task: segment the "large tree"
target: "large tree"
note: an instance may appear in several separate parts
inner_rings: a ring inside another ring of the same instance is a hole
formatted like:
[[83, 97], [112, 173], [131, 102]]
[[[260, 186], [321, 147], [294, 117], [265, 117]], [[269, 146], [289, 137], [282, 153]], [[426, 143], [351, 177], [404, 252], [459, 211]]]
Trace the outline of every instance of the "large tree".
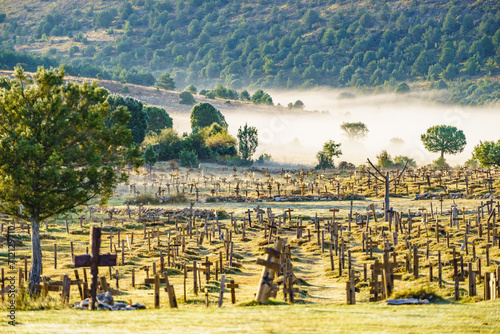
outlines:
[[157, 107], [153, 106], [146, 106], [142, 109], [147, 113], [148, 117], [147, 122], [147, 132], [152, 132], [156, 134], [160, 134], [163, 129], [168, 128], [172, 128], [173, 124], [173, 120], [166, 111], [162, 108]]
[[318, 164], [316, 168], [334, 168], [333, 158], [342, 155], [342, 152], [340, 148], [341, 144], [336, 144], [333, 140], [329, 140], [323, 144], [322, 150], [317, 153]]
[[245, 127], [239, 127], [237, 135], [239, 142], [239, 152], [242, 159], [246, 161], [249, 161], [254, 153], [258, 145], [258, 132], [256, 127], [248, 126], [245, 122]]
[[31, 222], [32, 261], [30, 274], [30, 291], [34, 293], [34, 284], [39, 284], [42, 265], [42, 257], [39, 227], [42, 221], [63, 213], [97, 199], [104, 203], [111, 196], [116, 185], [128, 179], [124, 169], [129, 162], [137, 168], [143, 163], [139, 149], [133, 144], [131, 132], [127, 127], [131, 114], [123, 107], [115, 108], [112, 113], [106, 100], [107, 91], [96, 84], [63, 83], [64, 70], [46, 70], [40, 67], [31, 80], [26, 76], [21, 68], [15, 68], [15, 79], [8, 79], [8, 88], [0, 88], [0, 212]]
[[462, 130], [458, 130], [455, 126], [438, 125], [430, 127], [426, 132], [427, 133], [421, 135], [421, 139], [426, 149], [432, 152], [439, 152], [442, 159], [445, 153], [448, 154], [455, 154], [459, 153], [463, 151], [466, 144], [466, 138]]
[[132, 137], [134, 142], [139, 145], [144, 141], [146, 135], [146, 131], [148, 127], [148, 116], [147, 112], [143, 108], [143, 103], [140, 101], [133, 98], [128, 97], [124, 98], [123, 96], [116, 94], [110, 95], [107, 99], [112, 111], [119, 107], [126, 107], [130, 114], [130, 119], [127, 126], [131, 131]]
[[365, 137], [369, 131], [365, 124], [361, 122], [344, 122], [340, 127], [341, 129], [349, 139], [350, 140], [354, 140], [361, 139]]
[[490, 141], [481, 142], [474, 148], [473, 157], [479, 161], [482, 166], [489, 167], [500, 167], [500, 140], [496, 142]]
[[204, 127], [211, 126], [214, 122], [224, 127], [228, 127], [224, 117], [221, 112], [214, 107], [209, 103], [204, 102], [196, 105], [192, 108], [190, 117], [191, 123], [191, 128], [193, 129], [196, 127], [202, 128]]

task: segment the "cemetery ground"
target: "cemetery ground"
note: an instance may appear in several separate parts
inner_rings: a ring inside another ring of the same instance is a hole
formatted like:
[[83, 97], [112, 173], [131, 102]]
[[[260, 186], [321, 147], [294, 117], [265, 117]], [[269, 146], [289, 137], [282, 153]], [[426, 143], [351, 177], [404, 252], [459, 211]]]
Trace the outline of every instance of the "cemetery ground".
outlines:
[[[120, 185], [106, 207], [93, 206], [43, 223], [41, 227], [44, 282], [39, 285], [43, 299], [34, 301], [22, 297], [27, 287], [26, 275], [29, 271], [30, 240], [28, 224], [2, 217], [0, 259], [4, 277], [8, 277], [6, 240], [7, 231], [16, 244], [17, 323], [15, 328], [2, 321], [0, 332], [91, 332], [97, 330], [125, 333], [146, 330], [150, 332], [251, 332], [256, 333], [321, 331], [390, 332], [500, 332], [498, 285], [500, 258], [498, 220], [499, 203], [495, 200], [500, 190], [498, 171], [463, 169], [433, 171], [425, 168], [389, 172], [390, 210], [384, 220], [384, 185], [373, 170], [331, 172], [269, 168], [231, 168], [205, 164], [199, 169], [179, 169], [167, 164], [158, 164], [152, 174], [131, 172], [129, 184]], [[75, 258], [92, 252], [88, 238], [93, 227], [102, 228], [100, 254], [116, 254], [116, 265], [99, 267], [98, 292], [111, 291], [115, 303], [146, 305], [147, 310], [106, 312], [70, 308], [88, 295], [91, 279], [88, 267], [75, 267]], [[258, 305], [254, 300], [264, 268], [272, 268], [272, 249], [279, 238], [284, 244], [274, 259], [279, 267], [266, 305]], [[413, 296], [417, 302], [427, 300], [430, 304], [391, 306], [385, 300]], [[0, 308], [7, 314], [8, 296], [4, 292]], [[1, 291], [10, 283], [4, 278]], [[165, 276], [171, 288], [166, 291]], [[222, 276], [225, 283], [221, 299]]]

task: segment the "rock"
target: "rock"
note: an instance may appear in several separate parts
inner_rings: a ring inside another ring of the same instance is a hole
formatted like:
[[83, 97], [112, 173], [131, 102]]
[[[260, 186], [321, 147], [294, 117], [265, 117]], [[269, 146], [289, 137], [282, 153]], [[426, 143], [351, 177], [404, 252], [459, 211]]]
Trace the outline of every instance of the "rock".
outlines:
[[111, 305], [113, 305], [114, 301], [112, 296], [110, 292], [108, 291], [107, 291], [103, 294], [97, 294], [97, 300], [104, 303]]
[[101, 301], [97, 302], [97, 307], [100, 308], [104, 309], [113, 310], [113, 307], [112, 306], [107, 304], [108, 303], [100, 302]]
[[138, 309], [146, 309], [146, 308], [145, 306], [138, 303], [135, 303], [129, 306], [134, 307]]
[[88, 298], [84, 300], [83, 299], [80, 303], [80, 306], [84, 307], [88, 307], [90, 303], [89, 299]]
[[117, 302], [115, 303], [114, 303], [113, 307], [124, 308], [128, 305], [122, 302]]
[[130, 310], [128, 311], [132, 310], [136, 310], [138, 309], [129, 305], [124, 309], [126, 310]]

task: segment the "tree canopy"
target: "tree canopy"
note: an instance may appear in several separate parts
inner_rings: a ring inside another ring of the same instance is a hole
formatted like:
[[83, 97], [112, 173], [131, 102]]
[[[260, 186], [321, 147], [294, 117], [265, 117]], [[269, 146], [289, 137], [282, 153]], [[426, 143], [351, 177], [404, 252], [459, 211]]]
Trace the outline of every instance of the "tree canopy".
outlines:
[[249, 161], [254, 153], [258, 145], [258, 132], [256, 127], [248, 126], [246, 122], [245, 125], [239, 128], [237, 136], [239, 141], [239, 152], [242, 159], [246, 161]]
[[426, 132], [427, 133], [421, 135], [421, 139], [426, 149], [432, 152], [439, 152], [442, 159], [445, 153], [448, 154], [455, 154], [459, 153], [463, 151], [466, 144], [466, 139], [465, 135], [462, 130], [458, 130], [455, 126], [438, 125], [430, 127]]
[[500, 140], [496, 142], [490, 141], [481, 142], [474, 148], [473, 157], [478, 160], [481, 165], [487, 167], [500, 167]]
[[340, 143], [336, 144], [333, 140], [329, 140], [323, 144], [322, 150], [317, 153], [318, 165], [315, 167], [320, 168], [334, 168], [334, 163], [333, 158], [342, 155], [342, 152], [340, 148], [341, 144]]
[[361, 139], [365, 137], [369, 131], [365, 124], [361, 122], [344, 122], [340, 127], [341, 129], [350, 140], [354, 140]]
[[96, 84], [63, 83], [64, 70], [47, 70], [40, 67], [31, 81], [21, 69], [17, 67], [14, 79], [7, 79], [10, 88], [0, 88], [0, 181], [0, 212], [30, 221], [32, 226], [32, 259], [30, 288], [33, 293], [33, 284], [39, 284], [42, 260], [39, 227], [41, 221], [83, 205], [94, 199], [104, 202], [111, 196], [116, 185], [127, 180], [127, 175], [123, 170], [129, 163], [136, 167], [142, 165], [142, 157], [137, 147], [133, 144], [131, 131], [127, 126], [131, 115], [123, 106], [111, 110], [107, 101], [107, 91]]
[[107, 100], [112, 110], [114, 110], [120, 107], [125, 107], [129, 112], [131, 116], [127, 126], [131, 130], [132, 136], [134, 142], [139, 145], [143, 142], [146, 135], [146, 131], [148, 127], [148, 117], [147, 113], [143, 108], [143, 103], [140, 101], [133, 98], [128, 97], [124, 98], [123, 96], [116, 94], [108, 96]]
[[224, 117], [221, 112], [214, 107], [210, 103], [203, 102], [196, 105], [192, 108], [190, 117], [191, 121], [191, 128], [194, 129], [197, 127], [201, 128], [209, 126], [214, 122], [224, 127], [228, 127]]
[[148, 117], [147, 124], [148, 124], [147, 128], [147, 132], [152, 132], [158, 135], [163, 129], [168, 128], [172, 128], [173, 124], [173, 120], [163, 108], [152, 106], [146, 106], [142, 109], [147, 113]]

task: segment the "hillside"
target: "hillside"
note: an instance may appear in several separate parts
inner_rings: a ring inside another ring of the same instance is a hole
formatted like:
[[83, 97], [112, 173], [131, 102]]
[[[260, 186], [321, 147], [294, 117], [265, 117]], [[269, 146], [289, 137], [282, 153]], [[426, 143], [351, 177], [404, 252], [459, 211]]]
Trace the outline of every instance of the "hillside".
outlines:
[[[170, 72], [179, 91], [191, 83], [202, 88], [212, 88], [219, 83], [235, 89], [250, 88], [308, 88], [317, 86], [350, 87], [365, 91], [393, 91], [399, 83], [405, 81], [420, 89], [454, 89], [457, 82], [487, 77], [494, 80], [498, 79], [500, 48], [500, 15], [498, 3], [494, 0], [476, 2], [454, 1], [393, 1], [389, 2], [328, 0], [306, 1], [213, 1], [134, 0], [130, 2], [112, 1], [19, 1], [5, 0], [1, 9], [6, 15], [0, 24], [3, 51], [10, 50], [47, 57], [36, 61], [47, 65], [66, 64], [67, 73], [87, 77], [96, 77], [143, 85], [153, 85], [161, 73]], [[470, 94], [470, 83], [465, 83], [448, 102], [464, 104], [485, 104], [499, 99], [496, 89], [488, 83], [482, 91]], [[17, 54], [1, 55], [0, 62], [6, 70], [18, 63], [30, 64]]]

